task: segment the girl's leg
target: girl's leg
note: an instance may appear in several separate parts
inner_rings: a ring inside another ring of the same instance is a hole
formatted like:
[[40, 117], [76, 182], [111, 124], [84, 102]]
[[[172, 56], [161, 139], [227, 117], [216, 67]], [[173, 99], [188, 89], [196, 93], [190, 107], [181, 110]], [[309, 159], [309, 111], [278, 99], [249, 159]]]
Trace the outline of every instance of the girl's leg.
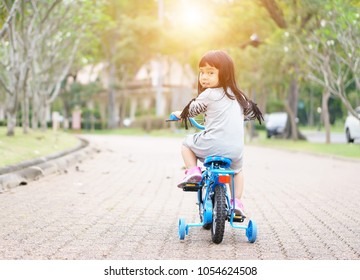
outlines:
[[185, 176], [183, 180], [178, 185], [179, 188], [181, 188], [188, 183], [196, 183], [200, 182], [202, 178], [201, 171], [200, 167], [197, 166], [197, 160], [196, 156], [192, 151], [192, 150], [187, 147], [183, 145], [182, 148], [182, 154], [184, 162], [186, 167]]
[[242, 171], [238, 172], [240, 173], [235, 174], [234, 178], [235, 190], [235, 198], [241, 199], [243, 191], [244, 185], [244, 179]]
[[[244, 207], [241, 201], [240, 200], [242, 196], [244, 185], [244, 180], [242, 171], [238, 172], [240, 173], [235, 174], [234, 179], [235, 191], [234, 189], [235, 201], [235, 213], [238, 214], [242, 215], [243, 217], [247, 217], [246, 216], [244, 212]], [[232, 202], [234, 198], [232, 198], [230, 203], [234, 203]]]
[[182, 145], [182, 149], [181, 151], [184, 162], [185, 165], [187, 169], [190, 169], [197, 166], [197, 159], [195, 155], [192, 151], [192, 150], [187, 147], [184, 145]]

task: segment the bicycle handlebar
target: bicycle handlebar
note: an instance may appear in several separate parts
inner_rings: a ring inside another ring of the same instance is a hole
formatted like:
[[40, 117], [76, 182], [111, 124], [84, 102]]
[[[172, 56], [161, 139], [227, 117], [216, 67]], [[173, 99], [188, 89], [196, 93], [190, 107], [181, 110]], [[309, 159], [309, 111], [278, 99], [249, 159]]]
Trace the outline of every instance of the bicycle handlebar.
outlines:
[[[189, 118], [190, 123], [195, 127], [201, 130], [204, 130], [205, 128], [206, 127], [200, 124], [193, 118]], [[170, 121], [177, 121], [181, 120], [174, 115], [174, 114], [171, 114], [168, 120], [166, 120], [167, 122]]]
[[192, 125], [201, 130], [205, 130], [205, 126], [204, 126], [200, 124], [193, 118], [189, 118], [189, 122], [190, 121]]

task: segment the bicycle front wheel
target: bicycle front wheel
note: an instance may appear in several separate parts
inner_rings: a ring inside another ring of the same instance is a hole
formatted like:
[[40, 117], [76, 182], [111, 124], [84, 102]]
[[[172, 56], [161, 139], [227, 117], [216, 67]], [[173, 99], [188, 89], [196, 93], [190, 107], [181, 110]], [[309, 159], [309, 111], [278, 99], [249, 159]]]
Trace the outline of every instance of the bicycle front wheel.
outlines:
[[214, 195], [213, 200], [213, 218], [212, 222], [211, 233], [212, 241], [217, 244], [221, 243], [223, 239], [225, 227], [226, 217], [227, 219], [226, 202], [226, 191], [224, 187], [219, 185], [215, 187]]

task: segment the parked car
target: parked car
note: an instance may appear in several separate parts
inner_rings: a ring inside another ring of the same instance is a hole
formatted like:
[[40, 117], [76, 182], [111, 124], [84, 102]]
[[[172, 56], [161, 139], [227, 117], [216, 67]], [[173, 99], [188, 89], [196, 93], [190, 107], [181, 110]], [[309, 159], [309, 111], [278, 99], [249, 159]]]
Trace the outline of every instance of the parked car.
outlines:
[[[356, 117], [349, 113], [349, 114], [346, 119], [345, 124], [345, 131], [346, 139], [348, 143], [353, 143], [356, 139], [360, 139], [360, 120], [356, 118]], [[355, 110], [359, 117], [360, 117], [360, 106], [355, 109]]]
[[274, 136], [283, 134], [284, 132], [287, 121], [288, 116], [286, 112], [276, 112], [268, 114], [265, 117], [265, 125], [267, 136], [267, 138]]

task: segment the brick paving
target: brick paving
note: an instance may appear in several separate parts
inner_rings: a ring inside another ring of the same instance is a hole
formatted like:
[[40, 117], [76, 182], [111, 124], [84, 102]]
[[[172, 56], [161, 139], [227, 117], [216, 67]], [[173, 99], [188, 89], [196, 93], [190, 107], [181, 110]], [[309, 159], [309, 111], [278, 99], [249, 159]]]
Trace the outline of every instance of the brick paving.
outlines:
[[227, 225], [223, 242], [218, 245], [211, 242], [210, 232], [201, 228], [192, 228], [183, 242], [178, 239], [177, 229], [178, 217], [184, 217], [187, 222], [198, 222], [196, 194], [183, 192], [175, 186], [183, 175], [180, 147], [182, 139], [126, 136], [86, 136], [102, 151], [79, 164], [68, 167], [66, 173], [48, 176], [0, 194], [0, 259], [69, 259], [73, 260], [104, 259], [150, 260], [165, 259], [262, 259], [280, 260], [287, 259], [307, 260], [312, 259], [345, 259], [360, 260], [360, 161], [338, 159], [257, 147], [247, 145], [245, 152], [245, 190], [243, 199], [248, 215], [258, 224], [258, 240], [253, 244], [248, 243], [243, 230], [234, 229]]

